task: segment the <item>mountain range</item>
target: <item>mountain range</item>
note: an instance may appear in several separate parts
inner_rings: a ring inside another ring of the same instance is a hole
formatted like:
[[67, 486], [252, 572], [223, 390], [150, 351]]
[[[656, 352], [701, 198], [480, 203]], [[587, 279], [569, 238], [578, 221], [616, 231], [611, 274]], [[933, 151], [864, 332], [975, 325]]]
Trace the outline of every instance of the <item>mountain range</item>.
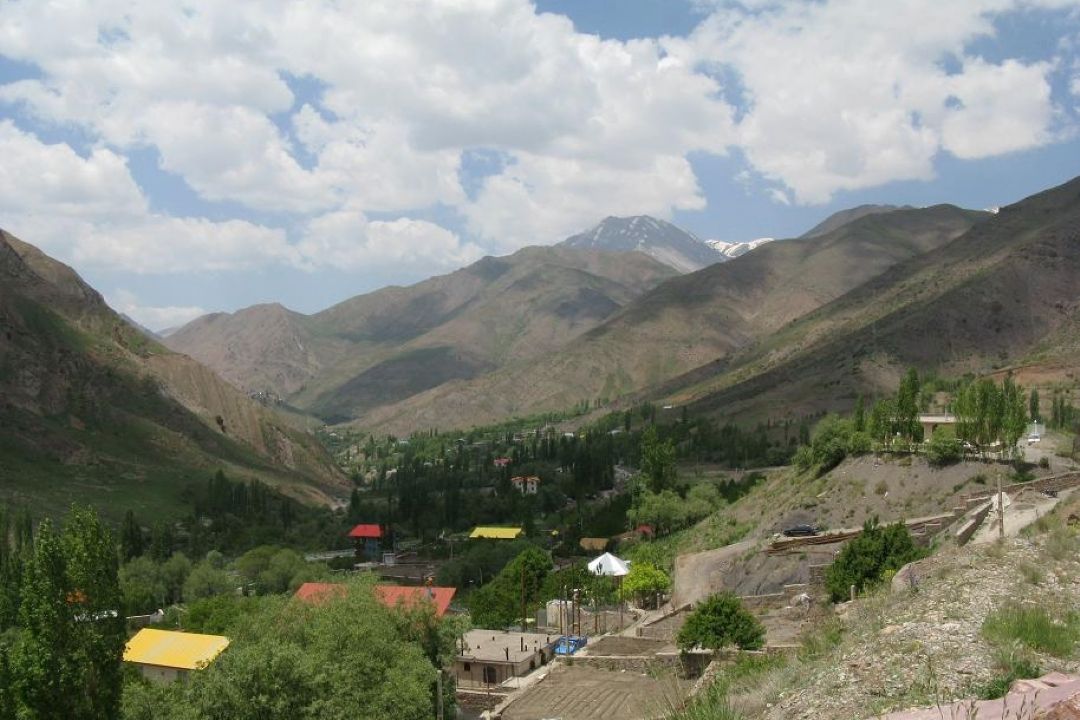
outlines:
[[611, 252], [558, 246], [527, 248], [504, 258], [487, 257], [466, 268], [407, 287], [392, 287], [356, 297], [309, 317], [276, 305], [260, 305], [231, 314], [216, 314], [197, 319], [163, 339], [163, 343], [216, 369], [224, 377], [248, 393], [267, 392], [283, 398], [287, 403], [332, 423], [357, 418], [443, 385], [470, 380], [509, 365], [521, 364], [555, 352], [610, 317], [636, 298], [677, 272], [641, 252]]
[[560, 245], [571, 248], [625, 252], [630, 251], [642, 252], [682, 273], [695, 271], [724, 260], [729, 257], [690, 233], [668, 222], [647, 216], [608, 217], [592, 229], [564, 240]]
[[[1072, 382], [1080, 340], [1080, 183], [1079, 179], [990, 213], [949, 206], [857, 208], [834, 217], [801, 237], [758, 244], [754, 251], [683, 274], [643, 251], [573, 247], [613, 238], [629, 247], [654, 249], [674, 237], [665, 224], [630, 218], [558, 246], [528, 248], [407, 287], [384, 287], [309, 316], [272, 304], [201, 317], [159, 341], [125, 321], [70, 269], [10, 235], [0, 234], [0, 457], [0, 479], [8, 495], [36, 495], [58, 503], [81, 491], [112, 492], [124, 505], [150, 508], [173, 501], [190, 481], [217, 467], [265, 481], [307, 501], [330, 502], [344, 491], [344, 481], [313, 437], [291, 418], [307, 416], [398, 436], [429, 428], [462, 428], [591, 402], [608, 409], [648, 399], [742, 422], [798, 417], [851, 406], [855, 398], [891, 388], [907, 365], [948, 375], [1014, 372], [1024, 382]], [[632, 234], [657, 232], [657, 242]]]
[[61, 507], [88, 494], [114, 514], [133, 508], [151, 517], [166, 509], [173, 511], [191, 482], [203, 482], [221, 468], [236, 478], [256, 478], [306, 502], [330, 504], [347, 492], [347, 481], [315, 438], [251, 399], [191, 358], [168, 350], [120, 317], [71, 269], [7, 233], [0, 231], [0, 427], [0, 492], [9, 499], [35, 506]]

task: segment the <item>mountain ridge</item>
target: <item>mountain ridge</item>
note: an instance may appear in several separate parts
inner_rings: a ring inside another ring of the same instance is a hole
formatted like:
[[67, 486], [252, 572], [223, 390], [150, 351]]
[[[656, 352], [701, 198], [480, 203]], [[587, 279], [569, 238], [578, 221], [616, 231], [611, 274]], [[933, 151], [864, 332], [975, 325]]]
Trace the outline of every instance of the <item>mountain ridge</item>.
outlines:
[[54, 506], [79, 488], [100, 487], [115, 493], [115, 507], [174, 507], [184, 487], [199, 474], [225, 469], [238, 476], [255, 477], [302, 501], [329, 505], [346, 492], [346, 480], [314, 437], [300, 432], [187, 357], [173, 353], [126, 322], [108, 307], [101, 295], [70, 269], [32, 246], [0, 230], [0, 416], [6, 429], [0, 445], [0, 473], [6, 495]]

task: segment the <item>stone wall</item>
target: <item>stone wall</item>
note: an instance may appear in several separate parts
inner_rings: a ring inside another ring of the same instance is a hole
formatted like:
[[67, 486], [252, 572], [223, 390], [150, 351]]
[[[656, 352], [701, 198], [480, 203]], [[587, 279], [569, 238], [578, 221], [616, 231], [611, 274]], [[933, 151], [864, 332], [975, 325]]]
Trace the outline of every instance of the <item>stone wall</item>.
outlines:
[[[1059, 475], [1047, 477], [1024, 483], [1015, 483], [1003, 486], [1002, 491], [1009, 494], [1018, 492], [1022, 490], [1049, 491], [1059, 491], [1080, 486], [1080, 472], [1072, 472]], [[970, 501], [987, 499], [997, 493], [996, 487], [978, 492], [969, 494], [964, 497]]]
[[963, 545], [968, 542], [982, 524], [987, 516], [992, 506], [992, 503], [986, 502], [971, 513], [971, 516], [962, 523], [955, 535], [956, 540], [959, 545]]
[[621, 655], [578, 655], [562, 659], [563, 663], [569, 666], [578, 665], [615, 672], [632, 672], [642, 674], [663, 671], [674, 673], [683, 678], [698, 678], [712, 660], [714, 654], [709, 651], [697, 651], [688, 653], [668, 652], [646, 655], [631, 656]]

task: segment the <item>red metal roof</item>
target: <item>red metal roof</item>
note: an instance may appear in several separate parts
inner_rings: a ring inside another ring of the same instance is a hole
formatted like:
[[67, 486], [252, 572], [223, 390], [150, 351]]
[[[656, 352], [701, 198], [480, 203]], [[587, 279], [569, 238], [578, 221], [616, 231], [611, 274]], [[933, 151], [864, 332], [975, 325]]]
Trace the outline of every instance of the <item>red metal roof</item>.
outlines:
[[301, 585], [295, 593], [294, 597], [305, 602], [312, 604], [317, 604], [336, 597], [341, 597], [345, 595], [347, 589], [344, 585], [328, 583], [306, 582]]
[[358, 524], [349, 532], [348, 536], [354, 538], [360, 538], [377, 539], [382, 537], [382, 530], [379, 524]]
[[445, 614], [457, 589], [450, 587], [412, 587], [381, 585], [375, 585], [376, 597], [385, 605], [392, 608], [402, 604], [407, 607], [411, 606], [418, 602], [430, 601], [434, 603], [436, 616], [441, 617]]

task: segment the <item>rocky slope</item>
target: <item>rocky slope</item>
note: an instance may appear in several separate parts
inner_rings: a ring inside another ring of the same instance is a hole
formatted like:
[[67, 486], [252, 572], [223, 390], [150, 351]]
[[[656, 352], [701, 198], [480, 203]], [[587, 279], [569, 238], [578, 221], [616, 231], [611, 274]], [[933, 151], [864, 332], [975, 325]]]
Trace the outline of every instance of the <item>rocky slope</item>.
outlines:
[[257, 477], [309, 502], [327, 502], [346, 491], [344, 479], [314, 437], [294, 430], [267, 409], [255, 403], [190, 358], [169, 351], [121, 319], [73, 270], [0, 230], [0, 422], [5, 427], [0, 445], [0, 484], [6, 496], [49, 510], [79, 498], [108, 503], [111, 514], [133, 506], [164, 513], [176, 503], [185, 485], [221, 467], [236, 476]]
[[718, 358], [751, 346], [794, 321], [888, 271], [893, 266], [953, 241], [987, 215], [947, 206], [869, 216], [850, 223], [822, 237], [770, 243], [737, 259], [667, 280], [558, 352], [529, 362], [517, 362], [468, 382], [449, 383], [358, 418], [362, 426], [404, 432], [420, 428], [446, 427], [467, 417], [470, 424], [481, 424], [514, 415], [565, 409], [585, 398], [611, 399], [661, 383]]
[[[1080, 183], [1079, 179], [1001, 209], [951, 242], [925, 254], [911, 258], [754, 345], [679, 378], [658, 393], [668, 402], [689, 403], [696, 409], [746, 421], [850, 407], [858, 394], [872, 395], [894, 386], [904, 367], [913, 366], [947, 375], [1002, 372], [1012, 367], [1048, 382], [1070, 379], [1077, 371], [1076, 349], [1080, 340], [1080, 308], [1075, 291], [1080, 282]], [[881, 222], [909, 211], [898, 211], [859, 220]]]
[[676, 272], [642, 253], [597, 251], [557, 247], [524, 249], [508, 257], [484, 259], [464, 269], [407, 287], [391, 287], [353, 298], [317, 314], [305, 316], [276, 305], [257, 306], [231, 314], [217, 314], [198, 319], [163, 340], [170, 347], [200, 360], [247, 392], [271, 392], [302, 409], [332, 421], [353, 418], [399, 402], [450, 381], [470, 379], [499, 368], [552, 353], [605, 320], [634, 299]]

